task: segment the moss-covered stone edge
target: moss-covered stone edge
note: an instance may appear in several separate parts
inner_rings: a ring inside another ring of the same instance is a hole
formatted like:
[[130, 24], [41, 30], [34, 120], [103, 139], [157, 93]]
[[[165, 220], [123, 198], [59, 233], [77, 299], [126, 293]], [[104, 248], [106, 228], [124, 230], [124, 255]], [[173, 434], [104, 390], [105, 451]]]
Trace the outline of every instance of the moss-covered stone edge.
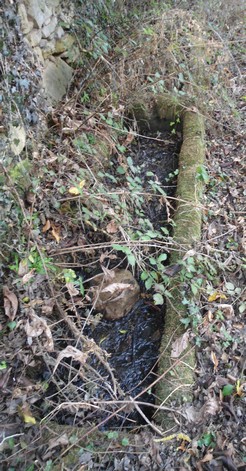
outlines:
[[[132, 105], [131, 112], [141, 129], [155, 129], [161, 125], [164, 129], [169, 127], [171, 122], [182, 122], [183, 141], [179, 158], [179, 171], [176, 194], [177, 200], [177, 205], [174, 217], [173, 237], [176, 250], [171, 253], [170, 260], [170, 265], [174, 265], [184, 257], [185, 253], [194, 248], [199, 241], [201, 236], [203, 183], [198, 177], [199, 168], [204, 164], [205, 157], [204, 122], [203, 117], [192, 103], [183, 98], [182, 99], [167, 93], [159, 96], [149, 96], [143, 100]], [[170, 279], [169, 291], [173, 298], [167, 298], [164, 332], [162, 337], [158, 367], [159, 381], [156, 387], [156, 394], [159, 404], [167, 406], [174, 404], [179, 404], [192, 399], [192, 385], [194, 381], [195, 351], [192, 345], [188, 344], [186, 349], [181, 354], [179, 358], [171, 358], [173, 343], [185, 334], [185, 327], [179, 320], [187, 316], [187, 308], [182, 302], [182, 284], [178, 275]], [[166, 429], [175, 425], [174, 418], [164, 410], [160, 409], [154, 418]]]
[[[177, 105], [176, 101], [171, 107], [171, 98], [168, 102], [169, 116], [173, 110], [173, 118], [179, 113], [182, 119], [183, 140], [179, 158], [179, 171], [176, 194], [177, 198], [177, 206], [174, 217], [174, 224], [173, 237], [178, 250], [172, 252], [170, 259], [170, 266], [178, 262], [189, 250], [194, 248], [199, 241], [201, 236], [203, 183], [198, 177], [200, 167], [204, 164], [205, 156], [204, 119], [197, 109], [183, 102]], [[173, 297], [167, 300], [164, 332], [162, 337], [158, 370], [160, 380], [157, 385], [156, 394], [160, 403], [166, 406], [192, 400], [192, 386], [194, 382], [195, 354], [194, 348], [190, 343], [178, 358], [171, 358], [172, 346], [175, 341], [185, 334], [185, 328], [180, 319], [187, 316], [187, 308], [182, 302], [182, 285], [178, 275], [171, 279], [169, 290]], [[155, 419], [166, 429], [175, 424], [173, 417], [165, 411], [159, 409]], [[164, 116], [166, 99], [159, 98], [157, 102], [157, 108], [160, 117]]]

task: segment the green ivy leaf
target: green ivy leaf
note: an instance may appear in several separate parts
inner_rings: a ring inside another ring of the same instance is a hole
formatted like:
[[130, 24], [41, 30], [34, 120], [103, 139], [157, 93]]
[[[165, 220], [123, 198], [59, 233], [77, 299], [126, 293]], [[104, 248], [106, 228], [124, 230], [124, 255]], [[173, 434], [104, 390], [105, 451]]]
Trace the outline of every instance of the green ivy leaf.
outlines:
[[150, 276], [145, 282], [145, 286], [146, 290], [149, 290], [153, 285], [154, 281]]
[[122, 439], [121, 445], [122, 443], [122, 446], [128, 446], [129, 444], [129, 439], [125, 437]]
[[235, 289], [235, 287], [233, 283], [229, 282], [228, 282], [224, 284], [226, 285], [225, 286], [228, 291], [234, 291]]
[[156, 265], [156, 260], [152, 257], [151, 258], [150, 256], [149, 261], [151, 265]]
[[166, 261], [167, 259], [167, 254], [161, 254], [158, 258], [158, 262]]
[[0, 364], [0, 371], [7, 369], [7, 363], [5, 361], [1, 361]]
[[120, 167], [117, 167], [117, 173], [122, 174], [120, 175], [124, 175], [126, 173], [125, 169], [121, 166], [118, 166]]
[[113, 440], [117, 439], [119, 435], [117, 431], [112, 431], [107, 433], [107, 438], [109, 439], [113, 439]]
[[135, 256], [132, 254], [131, 254], [127, 256], [128, 263], [132, 266], [135, 266], [136, 262]]
[[246, 302], [243, 302], [239, 307], [239, 312], [242, 314], [246, 309]]
[[149, 277], [149, 276], [148, 272], [142, 272], [141, 276], [141, 280], [144, 281]]
[[162, 305], [164, 304], [164, 300], [163, 296], [159, 293], [155, 293], [157, 294], [154, 294], [153, 298], [154, 300], [154, 304], [157, 305]]
[[223, 397], [224, 397], [232, 395], [233, 392], [235, 388], [235, 386], [230, 384], [228, 384], [224, 386], [222, 391]]
[[11, 331], [14, 330], [17, 324], [15, 321], [12, 321], [7, 324], [8, 327]]

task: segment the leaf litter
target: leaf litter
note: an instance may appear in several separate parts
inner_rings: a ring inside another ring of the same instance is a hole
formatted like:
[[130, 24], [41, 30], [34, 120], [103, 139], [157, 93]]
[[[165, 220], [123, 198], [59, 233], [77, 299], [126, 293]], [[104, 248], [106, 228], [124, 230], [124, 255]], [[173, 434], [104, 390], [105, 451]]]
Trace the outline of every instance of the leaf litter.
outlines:
[[[245, 432], [245, 297], [241, 289], [243, 277], [242, 254], [245, 250], [245, 232], [243, 214], [245, 210], [245, 186], [242, 175], [244, 147], [241, 127], [233, 129], [229, 117], [227, 122], [223, 122], [223, 137], [217, 124], [217, 135], [208, 129], [207, 162], [210, 179], [206, 196], [202, 247], [208, 257], [214, 256], [222, 268], [219, 279], [216, 283], [211, 294], [202, 298], [200, 307], [204, 314], [204, 323], [199, 329], [200, 337], [197, 348], [196, 382], [194, 386], [194, 402], [184, 407], [177, 416], [181, 440], [189, 436], [188, 445], [167, 445], [164, 438], [157, 444], [155, 435], [146, 428], [141, 430], [124, 452], [116, 453], [120, 446], [114, 443], [114, 460], [106, 454], [98, 458], [95, 452], [81, 452], [81, 465], [90, 463], [91, 469], [171, 470], [176, 469], [222, 470], [227, 469], [232, 471], [245, 469], [246, 438]], [[34, 437], [38, 437], [39, 429], [34, 429], [45, 416], [45, 408], [40, 401], [46, 382], [67, 358], [84, 366], [91, 347], [105, 364], [108, 359], [100, 349], [85, 343], [83, 351], [71, 345], [62, 350], [64, 330], [59, 328], [59, 321], [53, 315], [56, 304], [55, 296], [48, 297], [49, 283], [45, 275], [36, 275], [36, 269], [29, 270], [24, 260], [19, 263], [18, 272], [21, 282], [10, 277], [3, 289], [4, 314], [1, 318], [2, 347], [0, 376], [2, 421], [1, 428], [9, 437], [9, 444], [3, 439], [1, 443], [7, 454], [7, 463], [15, 460], [11, 447], [11, 435], [22, 438], [24, 429], [25, 439], [18, 450], [19, 456], [28, 443], [30, 457], [38, 460], [40, 466], [44, 465], [41, 451], [37, 452], [31, 444]], [[51, 231], [52, 236], [46, 243], [52, 247], [60, 242], [67, 229], [72, 239], [73, 225], [65, 227], [62, 217], [49, 227], [45, 225], [45, 221], [51, 221], [57, 200], [50, 189], [56, 179], [51, 177], [44, 192], [41, 188], [38, 198], [39, 210], [44, 213], [44, 233]], [[31, 85], [39, 82], [31, 58], [25, 71], [27, 52], [24, 48], [25, 56], [6, 56], [5, 63], [11, 68], [15, 60], [21, 66], [27, 77], [24, 82], [18, 83], [22, 90], [28, 88], [25, 114], [27, 123], [33, 111]], [[46, 449], [47, 457], [56, 460], [57, 456], [51, 451], [67, 449], [68, 439], [66, 434], [48, 442]], [[74, 114], [68, 121], [64, 134], [73, 133], [81, 124]], [[173, 357], [178, 356], [185, 348], [187, 339], [184, 335], [173, 346]], [[84, 180], [80, 180], [77, 186], [65, 188], [72, 197], [78, 197], [85, 186]], [[239, 111], [243, 109], [242, 91], [235, 75], [235, 92]], [[58, 158], [47, 151], [47, 162], [49, 170], [56, 169]], [[76, 165], [67, 162], [65, 158], [58, 171], [62, 174], [66, 166], [68, 172], [77, 172]], [[118, 232], [119, 224], [112, 219], [106, 227], [108, 233], [114, 235]], [[56, 343], [53, 327], [57, 322], [60, 346], [56, 356], [52, 357]], [[71, 299], [78, 295], [78, 289], [71, 286], [68, 281], [66, 288]], [[25, 145], [26, 135], [22, 132], [21, 143], [15, 143], [14, 153]], [[133, 133], [129, 133], [122, 143], [125, 147], [134, 139]], [[97, 127], [92, 117], [87, 123], [89, 131]], [[222, 121], [219, 109], [214, 116], [216, 124]], [[72, 389], [65, 390], [65, 398], [74, 397]], [[55, 379], [61, 389], [65, 386], [58, 374]], [[7, 326], [7, 321], [17, 321], [14, 330]], [[82, 244], [86, 245], [88, 241], [82, 233]], [[29, 300], [36, 300], [36, 306], [29, 306]], [[43, 360], [50, 351], [51, 355], [47, 363]], [[13, 39], [7, 46], [15, 50]], [[107, 252], [100, 257], [115, 257]], [[179, 267], [174, 267], [174, 275], [179, 271]], [[76, 320], [76, 305], [72, 317]], [[33, 204], [33, 198], [29, 198], [28, 205]], [[45, 103], [39, 108], [45, 110]], [[72, 316], [70, 311], [64, 316]], [[15, 441], [16, 450], [19, 442]], [[46, 202], [49, 197], [51, 204]]]

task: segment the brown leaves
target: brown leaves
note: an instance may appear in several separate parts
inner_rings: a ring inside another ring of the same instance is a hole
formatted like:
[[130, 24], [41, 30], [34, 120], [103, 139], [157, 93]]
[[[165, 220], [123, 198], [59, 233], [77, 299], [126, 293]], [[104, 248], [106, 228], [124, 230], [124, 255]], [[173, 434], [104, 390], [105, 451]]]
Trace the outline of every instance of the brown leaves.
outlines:
[[174, 358], [178, 358], [184, 350], [188, 347], [189, 341], [189, 331], [186, 331], [183, 335], [176, 339], [176, 340], [172, 345], [171, 357]]
[[216, 355], [212, 350], [211, 352], [211, 359], [214, 365], [214, 371], [218, 371], [217, 370], [219, 364], [219, 361]]
[[83, 352], [74, 347], [70, 346], [67, 347], [59, 353], [53, 372], [54, 374], [59, 364], [62, 360], [64, 358], [71, 358], [74, 360], [79, 362], [82, 366], [85, 365], [86, 362], [88, 357], [88, 352]]
[[76, 188], [76, 186], [70, 187], [68, 191], [71, 195], [76, 196], [80, 195], [81, 193], [81, 191], [85, 184], [85, 180], [81, 180], [77, 186]]
[[39, 337], [43, 334], [46, 339], [42, 344], [43, 349], [47, 351], [53, 351], [54, 349], [54, 344], [51, 331], [45, 319], [37, 316], [32, 308], [29, 311], [29, 318], [26, 323], [25, 326], [25, 331], [27, 335], [28, 339], [28, 344], [32, 346], [33, 340], [33, 339]]
[[52, 221], [48, 220], [46, 220], [46, 222], [44, 226], [43, 227], [42, 232], [45, 233], [51, 230], [51, 232], [50, 232], [52, 236], [56, 241], [58, 243], [59, 243], [61, 238], [60, 234], [60, 230], [61, 230], [59, 226], [55, 225]]
[[107, 224], [106, 229], [108, 234], [114, 234], [118, 232], [119, 228], [118, 224], [113, 220], [112, 220]]
[[14, 292], [11, 292], [7, 286], [4, 286], [3, 289], [4, 305], [5, 315], [12, 321], [14, 320], [17, 312], [18, 306], [18, 300]]
[[211, 302], [216, 301], [218, 299], [225, 299], [226, 301], [227, 297], [225, 296], [226, 295], [220, 292], [216, 291], [214, 292], [208, 297], [208, 301]]
[[206, 420], [207, 420], [208, 415], [214, 416], [219, 412], [221, 408], [220, 403], [218, 398], [210, 396], [200, 410], [200, 415], [201, 419]]
[[135, 139], [136, 135], [133, 131], [130, 131], [127, 135], [126, 139], [125, 139], [122, 144], [125, 148], [126, 147], [131, 144], [134, 139]]

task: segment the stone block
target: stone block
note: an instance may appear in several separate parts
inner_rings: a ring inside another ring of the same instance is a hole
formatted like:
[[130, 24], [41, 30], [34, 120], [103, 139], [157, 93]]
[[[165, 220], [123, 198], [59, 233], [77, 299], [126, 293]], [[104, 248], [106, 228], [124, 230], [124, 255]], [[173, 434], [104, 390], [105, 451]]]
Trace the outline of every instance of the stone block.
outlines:
[[48, 60], [45, 67], [43, 75], [43, 85], [45, 92], [46, 96], [49, 98], [52, 103], [58, 103], [62, 98], [65, 94], [68, 86], [72, 78], [73, 74], [73, 70], [66, 62], [59, 58], [57, 58], [52, 61]]

